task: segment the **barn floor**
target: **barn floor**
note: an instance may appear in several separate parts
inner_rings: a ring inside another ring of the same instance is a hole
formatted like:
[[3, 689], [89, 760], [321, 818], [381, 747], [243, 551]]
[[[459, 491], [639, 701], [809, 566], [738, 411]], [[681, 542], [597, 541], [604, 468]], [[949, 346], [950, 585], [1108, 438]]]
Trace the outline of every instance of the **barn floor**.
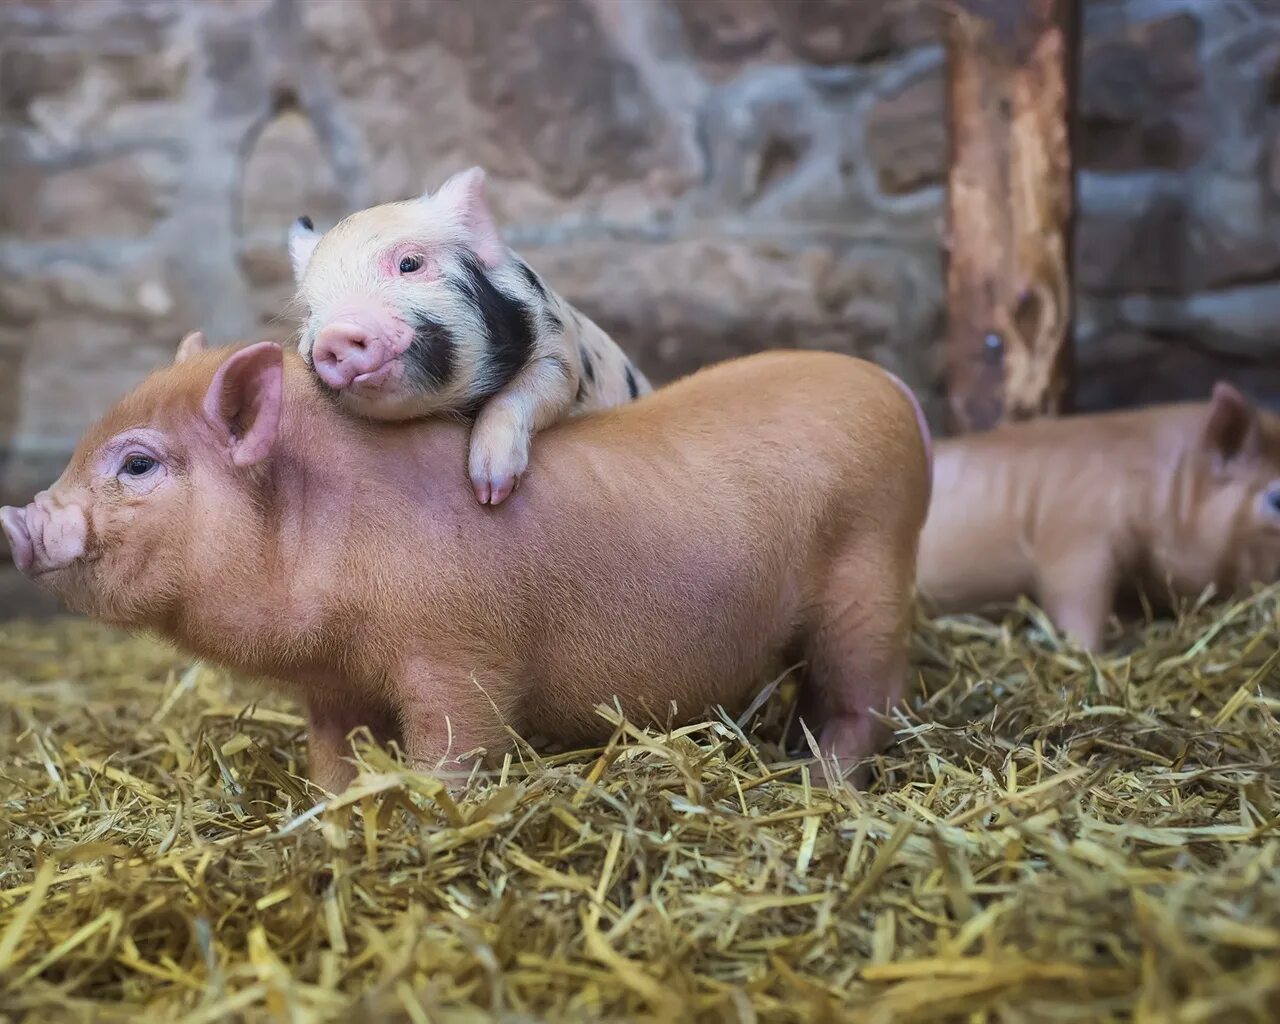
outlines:
[[[832, 793], [780, 770], [776, 747], [749, 743], [730, 719], [659, 737], [620, 727], [609, 750], [540, 761], [527, 751], [455, 805], [432, 780], [400, 771], [389, 755], [371, 750], [355, 789], [317, 809], [299, 778], [302, 724], [292, 708], [157, 646], [76, 621], [0, 627], [0, 1021], [149, 1021], [568, 1021], [1274, 1021], [1280, 1018], [1280, 588], [1223, 609], [1190, 609], [1180, 623], [1155, 623], [1129, 638], [1129, 654], [1096, 662], [1058, 645], [1029, 613], [1011, 612], [1005, 627], [959, 620], [921, 626], [914, 642], [924, 693], [870, 794]], [[756, 717], [766, 737], [785, 708], [785, 685]]]

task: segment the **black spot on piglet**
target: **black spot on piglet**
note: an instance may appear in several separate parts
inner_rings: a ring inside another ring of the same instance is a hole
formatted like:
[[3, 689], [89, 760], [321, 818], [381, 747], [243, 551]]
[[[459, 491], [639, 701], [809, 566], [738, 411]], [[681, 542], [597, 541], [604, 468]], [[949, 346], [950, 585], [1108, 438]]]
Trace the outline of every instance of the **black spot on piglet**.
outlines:
[[306, 215], [298, 217], [297, 221], [302, 227], [308, 230], [314, 230], [314, 225], [312, 219]]
[[594, 383], [595, 379], [595, 369], [589, 353], [585, 347], [580, 345], [579, 348], [581, 361], [587, 381]]
[[455, 371], [456, 342], [450, 330], [443, 324], [428, 317], [418, 316], [414, 323], [414, 337], [404, 356], [404, 363], [409, 377], [419, 390], [434, 391], [449, 383]]
[[631, 399], [636, 399], [639, 393], [637, 384], [632, 367], [629, 363], [625, 373], [628, 389]]
[[484, 392], [490, 395], [504, 387], [518, 371], [526, 365], [534, 347], [536, 332], [536, 320], [534, 312], [527, 304], [498, 289], [488, 277], [480, 263], [468, 252], [460, 257], [463, 273], [461, 280], [455, 282], [470, 304], [480, 316], [489, 345], [488, 353], [489, 375]]
[[518, 260], [518, 266], [521, 273], [532, 290], [538, 294], [544, 301], [549, 298], [546, 288], [541, 280], [528, 264], [522, 260]]

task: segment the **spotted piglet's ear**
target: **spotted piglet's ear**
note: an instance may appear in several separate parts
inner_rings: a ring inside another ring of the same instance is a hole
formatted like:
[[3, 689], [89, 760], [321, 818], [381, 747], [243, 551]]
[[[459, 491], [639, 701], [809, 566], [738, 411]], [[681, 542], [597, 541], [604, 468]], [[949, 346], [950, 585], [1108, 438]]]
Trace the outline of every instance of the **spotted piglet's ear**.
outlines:
[[262, 342], [237, 351], [218, 369], [203, 400], [203, 413], [208, 422], [224, 436], [231, 461], [241, 467], [255, 465], [267, 457], [278, 438], [283, 398], [283, 353], [279, 345], [272, 342]]
[[288, 247], [296, 285], [301, 283], [315, 249], [322, 237], [321, 233], [316, 231], [310, 217], [302, 216], [293, 222], [288, 231]]
[[486, 173], [482, 168], [475, 166], [452, 175], [433, 196], [423, 196], [442, 210], [453, 215], [466, 234], [467, 244], [485, 266], [491, 269], [499, 265], [504, 259], [505, 249], [485, 196]]
[[1233, 385], [1223, 380], [1215, 384], [1204, 427], [1203, 444], [1216, 463], [1223, 466], [1256, 453], [1258, 446], [1258, 419], [1256, 410], [1248, 398]]
[[174, 360], [175, 364], [179, 364], [207, 350], [207, 341], [202, 331], [193, 331], [186, 335], [179, 344]]

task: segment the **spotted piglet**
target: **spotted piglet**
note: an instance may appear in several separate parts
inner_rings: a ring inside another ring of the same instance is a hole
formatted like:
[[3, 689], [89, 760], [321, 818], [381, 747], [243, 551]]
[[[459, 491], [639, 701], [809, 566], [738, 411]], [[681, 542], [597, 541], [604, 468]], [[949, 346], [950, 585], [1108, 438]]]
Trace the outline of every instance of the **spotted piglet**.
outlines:
[[569, 415], [620, 405], [652, 389], [646, 379], [605, 332], [551, 290], [536, 272], [501, 240], [484, 195], [485, 171], [475, 166], [448, 179], [436, 193], [373, 207], [350, 215], [322, 236], [304, 216], [291, 227], [289, 245], [303, 319], [298, 350], [317, 376], [351, 412], [378, 420], [402, 420], [442, 414], [474, 417], [468, 457], [471, 483], [480, 503], [498, 505], [514, 490], [527, 466], [532, 435]]

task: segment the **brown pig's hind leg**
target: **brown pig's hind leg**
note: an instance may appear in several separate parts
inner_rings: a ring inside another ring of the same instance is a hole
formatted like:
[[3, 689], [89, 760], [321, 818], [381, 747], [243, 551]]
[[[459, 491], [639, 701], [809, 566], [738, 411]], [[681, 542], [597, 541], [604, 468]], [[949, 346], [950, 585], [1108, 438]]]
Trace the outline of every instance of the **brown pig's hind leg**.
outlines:
[[[808, 647], [806, 692], [802, 713], [824, 756], [835, 755], [843, 771], [881, 751], [889, 739], [890, 730], [876, 715], [887, 712], [902, 699], [907, 675], [907, 642], [913, 618], [913, 558], [884, 550], [885, 538], [869, 539], [837, 556], [816, 607]], [[847, 776], [856, 785], [865, 785], [869, 769], [865, 764]]]
[[420, 662], [411, 669], [402, 691], [401, 720], [406, 754], [415, 770], [433, 773], [455, 786], [466, 780], [473, 758], [466, 756], [482, 750], [491, 757], [509, 748], [510, 739], [505, 727], [506, 722], [518, 728], [519, 723], [511, 720], [506, 698], [509, 689], [500, 678], [486, 672], [482, 684], [479, 673]]
[[350, 762], [352, 751], [349, 735], [357, 728], [368, 727], [375, 743], [384, 744], [396, 737], [397, 731], [394, 719], [388, 712], [352, 704], [313, 701], [308, 704], [308, 776], [313, 783], [331, 793], [340, 793], [354, 778], [357, 770]]

